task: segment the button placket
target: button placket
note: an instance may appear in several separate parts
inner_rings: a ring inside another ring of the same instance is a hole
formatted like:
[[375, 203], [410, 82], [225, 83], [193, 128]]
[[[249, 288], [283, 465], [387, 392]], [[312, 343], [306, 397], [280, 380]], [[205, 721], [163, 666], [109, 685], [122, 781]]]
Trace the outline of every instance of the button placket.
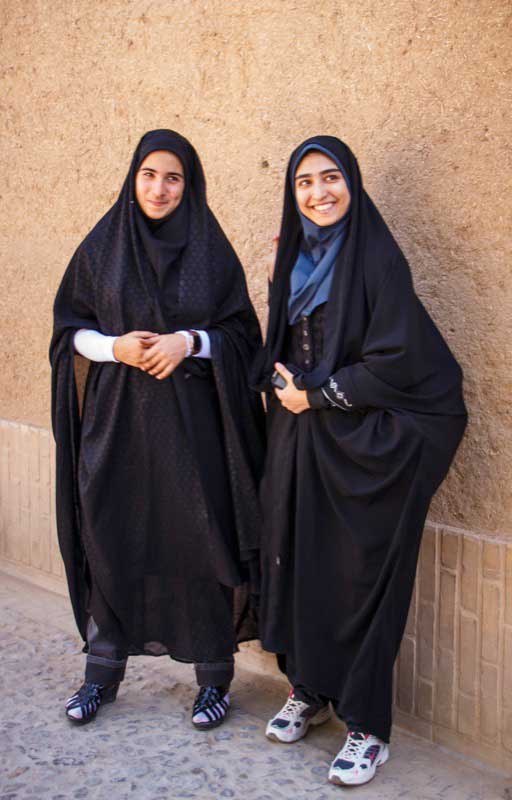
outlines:
[[301, 349], [307, 354], [304, 360], [305, 367], [309, 367], [311, 363], [311, 360], [308, 356], [309, 352], [311, 348], [309, 343], [310, 337], [310, 319], [306, 316], [301, 317], [302, 325], [302, 336]]

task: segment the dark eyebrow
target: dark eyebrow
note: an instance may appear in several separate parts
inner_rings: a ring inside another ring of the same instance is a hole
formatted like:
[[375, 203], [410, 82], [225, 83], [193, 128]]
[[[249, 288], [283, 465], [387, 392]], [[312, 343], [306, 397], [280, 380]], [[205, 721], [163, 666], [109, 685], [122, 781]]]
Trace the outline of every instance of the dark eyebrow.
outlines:
[[[149, 167], [142, 167], [138, 170], [141, 171], [148, 171], [154, 174], [158, 171], [153, 168]], [[182, 178], [185, 176], [181, 173], [177, 172], [171, 172], [173, 171], [166, 173], [166, 176], [171, 176], [182, 177]]]
[[[321, 171], [320, 174], [323, 175], [329, 173], [336, 172], [340, 172], [341, 174], [341, 169], [334, 167], [336, 168], [329, 168]], [[295, 180], [297, 180], [308, 177], [311, 177], [312, 173], [302, 173], [304, 174], [297, 175], [295, 176]]]

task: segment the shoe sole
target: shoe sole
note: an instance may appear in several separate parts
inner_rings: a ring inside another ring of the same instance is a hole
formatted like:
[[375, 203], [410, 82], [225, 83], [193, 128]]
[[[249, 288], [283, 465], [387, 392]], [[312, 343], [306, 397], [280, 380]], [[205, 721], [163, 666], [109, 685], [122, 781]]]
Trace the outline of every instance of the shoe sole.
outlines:
[[192, 721], [193, 726], [197, 729], [204, 731], [213, 729], [220, 726], [225, 720], [225, 716], [221, 719], [206, 723], [197, 723]]
[[112, 692], [106, 693], [102, 699], [101, 703], [97, 710], [92, 714], [84, 718], [76, 718], [68, 715], [66, 708], [65, 713], [66, 717], [69, 721], [75, 725], [84, 725], [92, 722], [95, 718], [102, 705], [112, 703], [116, 700], [117, 694], [117, 689], [115, 693], [112, 697]]
[[226, 720], [227, 712], [224, 716], [217, 720], [210, 722], [194, 722], [192, 719], [192, 723], [195, 728], [203, 731], [212, 729], [220, 726]]
[[334, 785], [342, 786], [347, 787], [364, 785], [370, 782], [374, 779], [378, 768], [387, 762], [389, 758], [389, 750], [387, 749], [381, 759], [379, 759], [375, 766], [375, 770], [373, 774], [366, 780], [355, 782], [350, 782], [344, 781], [338, 777], [337, 773], [329, 774], [328, 781]]
[[270, 741], [282, 744], [291, 744], [304, 738], [307, 734], [310, 726], [318, 726], [328, 721], [331, 717], [331, 712], [328, 707], [324, 716], [319, 716], [324, 713], [324, 709], [318, 712], [314, 717], [307, 721], [302, 733], [294, 739], [282, 739], [273, 731], [266, 731], [265, 734]]

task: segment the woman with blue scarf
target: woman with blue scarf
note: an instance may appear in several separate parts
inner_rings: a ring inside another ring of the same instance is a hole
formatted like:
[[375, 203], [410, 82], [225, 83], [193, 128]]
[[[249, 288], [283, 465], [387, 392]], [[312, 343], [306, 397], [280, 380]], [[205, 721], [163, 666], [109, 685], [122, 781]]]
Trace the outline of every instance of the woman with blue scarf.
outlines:
[[330, 716], [330, 705], [347, 726], [347, 738], [331, 765], [328, 777], [333, 784], [354, 785], [368, 782], [389, 756], [393, 666], [407, 619], [423, 526], [432, 496], [446, 475], [466, 426], [461, 369], [415, 293], [407, 261], [364, 188], [356, 159], [348, 147], [335, 137], [317, 136], [301, 144], [291, 156], [286, 178], [283, 216], [270, 294], [268, 334], [254, 371], [254, 387], [267, 395], [268, 452], [261, 492], [263, 510], [261, 636], [264, 648], [275, 653], [292, 686], [286, 705], [267, 723], [266, 735], [273, 740], [292, 744]]

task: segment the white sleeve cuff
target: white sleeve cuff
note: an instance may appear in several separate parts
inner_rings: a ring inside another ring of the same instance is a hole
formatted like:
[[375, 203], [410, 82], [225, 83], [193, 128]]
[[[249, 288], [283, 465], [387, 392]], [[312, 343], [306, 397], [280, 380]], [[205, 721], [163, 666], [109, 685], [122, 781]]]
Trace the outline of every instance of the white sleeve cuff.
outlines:
[[197, 332], [201, 339], [201, 348], [195, 357], [207, 358], [211, 358], [211, 346], [209, 334], [204, 330], [198, 330]]
[[88, 359], [92, 361], [101, 362], [114, 362], [119, 363], [115, 357], [113, 351], [114, 343], [118, 337], [114, 336], [108, 336], [101, 334], [98, 330], [84, 329], [80, 329], [75, 333], [73, 341], [76, 352]]

